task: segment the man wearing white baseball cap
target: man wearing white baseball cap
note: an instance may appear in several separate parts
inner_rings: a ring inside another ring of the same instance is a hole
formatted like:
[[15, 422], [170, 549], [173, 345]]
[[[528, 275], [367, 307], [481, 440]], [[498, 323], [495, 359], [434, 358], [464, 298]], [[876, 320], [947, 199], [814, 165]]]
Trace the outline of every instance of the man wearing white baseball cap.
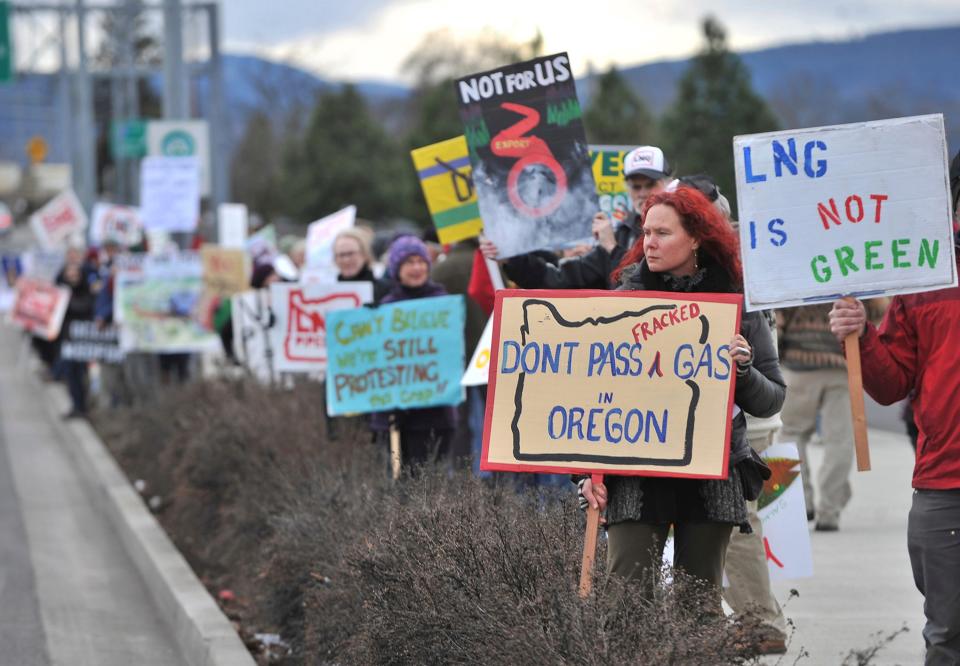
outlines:
[[[504, 269], [508, 277], [523, 288], [578, 289], [611, 289], [610, 275], [619, 264], [626, 252], [642, 234], [640, 213], [648, 196], [664, 189], [670, 178], [671, 170], [660, 148], [653, 146], [640, 146], [627, 153], [623, 161], [623, 173], [633, 209], [615, 229], [608, 214], [599, 211], [594, 217], [592, 229], [597, 245], [585, 255], [564, 262], [558, 266], [550, 263], [537, 253], [516, 256], [504, 262]], [[480, 248], [488, 258], [496, 259], [497, 249], [488, 241], [483, 241]]]

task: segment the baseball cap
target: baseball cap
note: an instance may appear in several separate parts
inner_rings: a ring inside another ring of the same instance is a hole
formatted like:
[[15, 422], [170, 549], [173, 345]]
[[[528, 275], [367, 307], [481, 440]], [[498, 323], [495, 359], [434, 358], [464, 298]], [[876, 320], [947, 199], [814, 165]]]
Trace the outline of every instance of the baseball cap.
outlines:
[[638, 175], [646, 176], [653, 179], [658, 180], [665, 178], [670, 175], [671, 170], [660, 148], [653, 146], [640, 146], [627, 153], [624, 159], [623, 175], [627, 178]]

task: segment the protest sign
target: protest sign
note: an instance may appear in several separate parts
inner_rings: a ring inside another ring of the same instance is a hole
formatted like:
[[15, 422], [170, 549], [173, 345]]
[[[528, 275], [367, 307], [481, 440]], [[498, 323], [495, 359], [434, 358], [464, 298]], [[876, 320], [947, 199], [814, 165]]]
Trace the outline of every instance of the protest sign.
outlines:
[[461, 380], [461, 386], [473, 386], [486, 385], [488, 380], [490, 364], [493, 329], [493, 318], [491, 317], [488, 321]]
[[68, 189], [62, 192], [33, 214], [30, 218], [30, 225], [40, 245], [45, 249], [50, 250], [66, 246], [69, 240], [74, 237], [82, 241], [88, 224], [88, 219], [81, 203], [72, 190]]
[[63, 249], [47, 250], [34, 249], [26, 251], [21, 255], [23, 275], [44, 282], [53, 283], [65, 264], [65, 253]]
[[204, 244], [201, 248], [201, 259], [203, 270], [203, 282], [205, 291], [210, 294], [226, 297], [249, 289], [250, 259], [244, 249], [226, 248], [211, 244]]
[[261, 382], [267, 384], [271, 383], [274, 378], [273, 360], [275, 352], [270, 340], [269, 331], [274, 324], [273, 317], [270, 307], [270, 293], [266, 290], [251, 290], [232, 296], [231, 311], [233, 330], [233, 347], [234, 355], [238, 362], [249, 370], [251, 374]]
[[458, 404], [464, 400], [464, 390], [459, 383], [464, 361], [463, 331], [465, 314], [464, 297], [457, 295], [415, 299], [382, 306], [332, 312], [327, 318], [329, 358], [326, 387], [328, 413], [332, 416], [347, 414]]
[[0, 275], [0, 312], [8, 312], [12, 309], [16, 294], [15, 289], [17, 281], [24, 272], [21, 256], [17, 254], [5, 254], [0, 257], [0, 270], [2, 270], [2, 275]]
[[741, 295], [730, 294], [533, 290], [497, 291], [494, 321], [490, 394], [488, 398], [481, 465], [483, 470], [719, 478], [726, 477], [734, 384], [728, 342], [739, 329]]
[[348, 206], [339, 211], [314, 222], [308, 226], [306, 241], [306, 254], [305, 265], [319, 282], [332, 283], [336, 281], [337, 271], [333, 261], [333, 245], [338, 232], [354, 227], [356, 212], [356, 206]]
[[145, 229], [172, 232], [193, 232], [197, 225], [200, 211], [199, 166], [197, 159], [192, 157], [146, 157], [141, 162], [141, 219]]
[[371, 282], [342, 282], [331, 285], [275, 283], [270, 286], [271, 302], [276, 319], [271, 332], [272, 345], [275, 352], [275, 369], [280, 372], [318, 372], [327, 369], [329, 340], [327, 333], [330, 314], [336, 310], [355, 308], [372, 301], [373, 291]]
[[124, 247], [131, 247], [141, 244], [143, 240], [143, 229], [138, 208], [106, 203], [96, 203], [93, 209], [92, 222], [90, 228], [90, 244], [94, 246], [100, 246], [108, 240], [114, 241]]
[[147, 123], [147, 154], [151, 156], [182, 157], [191, 157], [197, 160], [198, 167], [198, 184], [200, 196], [208, 196], [211, 190], [210, 157], [208, 123], [204, 120], [152, 120]]
[[800, 461], [796, 445], [791, 443], [780, 443], [768, 447], [762, 455], [772, 472], [771, 477], [764, 484], [758, 503], [758, 513], [763, 525], [764, 544], [771, 581], [777, 581], [813, 576], [813, 564], [809, 530], [807, 522], [802, 480], [800, 474]]
[[561, 53], [461, 78], [455, 83], [485, 235], [496, 244], [503, 258], [545, 248], [556, 248], [584, 242], [591, 238], [591, 219], [599, 209], [575, 85], [567, 53]]
[[219, 205], [217, 213], [218, 225], [218, 244], [222, 247], [244, 249], [248, 234], [248, 209], [244, 204], [225, 203]]
[[17, 281], [15, 298], [11, 312], [12, 321], [35, 336], [50, 340], [56, 339], [59, 334], [70, 297], [70, 290], [64, 287], [57, 287], [42, 281], [24, 277]]
[[610, 215], [614, 223], [622, 222], [631, 214], [632, 206], [626, 188], [623, 172], [623, 157], [634, 147], [630, 146], [600, 145], [589, 145], [590, 160], [599, 203], [599, 210]]
[[413, 150], [411, 154], [430, 213], [437, 231], [439, 243], [447, 244], [478, 236], [483, 226], [473, 184], [471, 167], [465, 137], [458, 137]]
[[220, 349], [219, 337], [204, 329], [197, 316], [197, 309], [203, 292], [202, 265], [197, 253], [183, 253], [178, 255], [146, 256], [139, 267], [129, 266], [118, 271], [115, 280], [115, 320], [121, 324], [120, 339], [121, 347], [126, 351], [158, 352], [162, 353], [216, 351]]
[[932, 290], [957, 285], [947, 172], [947, 152], [942, 115], [934, 115], [734, 137], [746, 308], [752, 310], [834, 300], [843, 295], [880, 296]]
[[60, 355], [64, 360], [107, 363], [121, 363], [125, 355], [119, 344], [119, 330], [115, 325], [98, 326], [96, 322], [87, 320], [75, 320], [70, 322], [66, 331], [66, 335], [61, 345]]
[[271, 224], [263, 227], [253, 234], [249, 236], [245, 242], [245, 247], [254, 264], [269, 263], [277, 253], [277, 239], [275, 227]]

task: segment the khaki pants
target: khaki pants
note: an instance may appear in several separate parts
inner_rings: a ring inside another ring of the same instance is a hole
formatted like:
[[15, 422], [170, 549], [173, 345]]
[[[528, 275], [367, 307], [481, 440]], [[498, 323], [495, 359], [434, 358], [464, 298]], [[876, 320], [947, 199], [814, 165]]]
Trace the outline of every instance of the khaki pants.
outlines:
[[[762, 622], [786, 636], [787, 626], [781, 607], [771, 592], [769, 573], [763, 541], [763, 528], [757, 512], [757, 501], [747, 502], [748, 520], [753, 530], [753, 534], [743, 534], [735, 529], [727, 550], [725, 571], [729, 584], [722, 595], [736, 614], [751, 614]], [[772, 444], [774, 432], [748, 438], [748, 444], [760, 454]]]
[[[850, 474], [853, 466], [854, 446], [849, 394], [846, 369], [827, 369], [807, 371], [793, 371], [783, 369], [787, 385], [787, 392], [781, 416], [783, 424], [778, 440], [782, 442], [796, 442], [800, 457], [806, 507], [808, 514], [816, 508], [817, 521], [821, 524], [837, 525], [841, 512], [851, 498]], [[808, 463], [807, 445], [817, 426], [818, 413], [821, 438], [824, 446], [824, 459], [817, 475], [817, 493], [815, 496], [813, 481]]]

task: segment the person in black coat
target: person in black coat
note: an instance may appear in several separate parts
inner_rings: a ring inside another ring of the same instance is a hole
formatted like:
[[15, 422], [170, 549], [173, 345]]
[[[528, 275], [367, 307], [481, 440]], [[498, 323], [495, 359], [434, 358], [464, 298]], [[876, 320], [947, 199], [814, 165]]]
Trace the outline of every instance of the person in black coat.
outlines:
[[[650, 582], [650, 572], [658, 567], [668, 530], [673, 525], [675, 540], [674, 566], [715, 586], [717, 593], [714, 612], [720, 612], [719, 593], [722, 581], [725, 553], [734, 526], [749, 532], [745, 496], [756, 493], [760, 467], [747, 442], [744, 412], [764, 418], [779, 412], [786, 392], [770, 330], [759, 312], [744, 313], [739, 331], [730, 342], [730, 358], [736, 366], [735, 403], [727, 478], [707, 480], [606, 475], [606, 483], [594, 486], [588, 478], [581, 481], [580, 490], [587, 503], [607, 512], [609, 570], [615, 574]], [[647, 201], [644, 220], [644, 241], [627, 254], [614, 276], [622, 281], [621, 289], [672, 292], [741, 293], [742, 275], [737, 239], [730, 225], [700, 191], [683, 185], [674, 191], [656, 194]]]
[[[554, 265], [537, 253], [519, 255], [506, 260], [502, 265], [507, 277], [522, 288], [573, 289], [611, 289], [610, 275], [641, 235], [640, 213], [648, 196], [663, 190], [669, 180], [671, 169], [660, 148], [652, 146], [641, 146], [629, 152], [624, 159], [623, 173], [633, 209], [615, 229], [608, 214], [598, 211], [593, 220], [593, 233], [598, 244], [586, 254]], [[482, 241], [481, 249], [487, 257], [497, 259], [497, 247], [489, 241]]]
[[[56, 277], [56, 284], [70, 288], [70, 297], [58, 340], [61, 342], [68, 337], [71, 321], [93, 320], [96, 295], [95, 286], [99, 284], [97, 272], [93, 266], [85, 262], [83, 250], [78, 248], [71, 248], [67, 254], [65, 266]], [[87, 361], [61, 359], [59, 361], [71, 400], [71, 410], [63, 417], [68, 418], [79, 418], [87, 416]]]

